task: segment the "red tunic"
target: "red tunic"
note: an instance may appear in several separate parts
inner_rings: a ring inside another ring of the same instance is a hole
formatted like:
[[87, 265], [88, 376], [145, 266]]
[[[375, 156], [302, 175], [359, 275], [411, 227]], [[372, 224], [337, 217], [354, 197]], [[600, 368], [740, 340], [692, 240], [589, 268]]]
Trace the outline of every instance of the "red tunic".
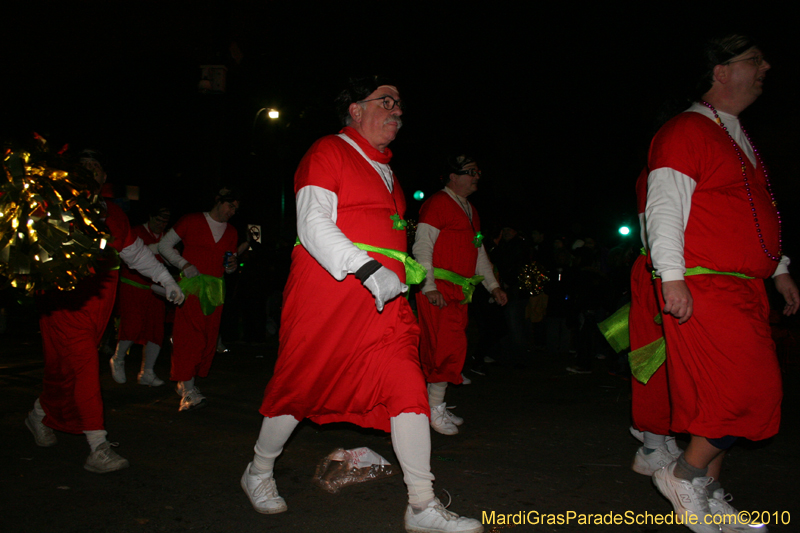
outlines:
[[[647, 256], [641, 254], [633, 265], [631, 275], [631, 308], [629, 316], [629, 324], [631, 351], [641, 348], [663, 337], [663, 328], [653, 320], [660, 312], [659, 304], [652, 279], [652, 270]], [[669, 435], [671, 414], [667, 381], [667, 365], [662, 365], [648, 381], [646, 386], [632, 376], [632, 413], [633, 425], [641, 431], [646, 431], [661, 435]], [[648, 171], [645, 167], [636, 182], [637, 204], [639, 214], [645, 213]]]
[[[781, 379], [768, 321], [769, 307], [762, 279], [746, 280], [726, 275], [693, 275], [684, 279], [693, 297], [693, 316], [680, 327], [673, 317], [664, 317], [664, 327], [667, 344], [667, 367], [672, 414], [671, 431], [714, 438], [730, 435], [757, 440], [767, 438], [778, 432], [782, 394]], [[675, 117], [660, 130], [651, 144], [648, 165], [650, 169], [671, 168], [688, 176], [697, 183], [691, 201], [691, 211], [684, 235], [684, 255], [687, 268], [701, 266], [724, 272], [735, 272], [763, 279], [774, 273], [777, 265], [761, 249], [736, 153], [727, 134], [711, 120], [697, 113], [687, 112]], [[755, 208], [767, 248], [774, 253], [779, 249], [777, 213], [766, 187], [763, 169], [755, 167], [743, 156]], [[660, 306], [664, 306], [659, 279], [657, 288]]]
[[[458, 384], [462, 382], [461, 372], [467, 352], [466, 328], [468, 319], [468, 305], [459, 303], [464, 299], [461, 287], [445, 280], [436, 280], [436, 288], [443, 296], [447, 304], [443, 309], [430, 304], [424, 294], [418, 292], [416, 299], [421, 328], [420, 358], [426, 379], [428, 383], [447, 382]], [[480, 220], [474, 207], [472, 223], [463, 208], [446, 191], [438, 191], [421, 207], [419, 221], [434, 227], [440, 231], [433, 249], [433, 266], [454, 272], [465, 277], [475, 276], [478, 252], [474, 244], [475, 233], [480, 230]]]
[[[159, 297], [149, 288], [153, 281], [122, 264], [120, 270], [121, 279], [128, 279], [138, 284], [147, 286], [148, 288], [137, 287], [123, 282], [119, 283], [119, 291], [117, 307], [120, 317], [119, 339], [132, 341], [145, 346], [149, 341], [161, 347], [164, 335], [165, 307], [165, 300]], [[135, 237], [141, 238], [145, 246], [159, 242], [162, 235], [155, 236], [143, 225], [134, 227], [131, 231]], [[156, 255], [157, 260], [163, 262], [160, 255]]]
[[[72, 433], [104, 429], [103, 408], [99, 377], [99, 357], [97, 348], [114, 306], [119, 271], [114, 270], [97, 274], [82, 281], [75, 290], [66, 292], [50, 291], [40, 297], [38, 301], [41, 313], [40, 320], [45, 364], [43, 386], [40, 402], [46, 414], [43, 422], [52, 429]], [[136, 238], [131, 234], [127, 217], [118, 206], [109, 201], [106, 223], [114, 239], [110, 246], [118, 252], [133, 243]]]
[[[300, 245], [293, 250], [291, 270], [284, 292], [279, 355], [273, 376], [266, 389], [260, 412], [267, 417], [291, 415], [297, 419], [310, 418], [314, 423], [350, 422], [360, 426], [390, 431], [390, 418], [405, 412], [429, 414], [427, 395], [418, 357], [419, 328], [406, 298], [399, 297], [387, 303], [381, 313], [377, 312], [373, 295], [352, 275], [338, 282]], [[353, 242], [406, 251], [406, 232], [392, 229], [391, 215], [405, 212], [404, 195], [395, 177], [392, 194], [373, 167], [345, 141], [335, 136], [327, 136], [317, 141], [304, 156], [295, 175], [295, 193], [305, 186], [317, 186], [335, 193], [338, 197], [336, 226]], [[388, 163], [392, 153], [375, 151], [353, 128], [345, 128], [345, 132], [375, 162]], [[399, 262], [376, 253], [368, 254], [405, 280], [405, 271]]]
[[[171, 381], [188, 381], [196, 376], [203, 377], [207, 376], [215, 354], [223, 305], [218, 306], [211, 315], [204, 315], [197, 296], [188, 294], [183, 304], [176, 309], [173, 331], [173, 352], [171, 360]], [[180, 237], [184, 245], [182, 256], [201, 273], [219, 278], [224, 275], [225, 252], [236, 253], [237, 243], [237, 233], [232, 226], [228, 225], [219, 241], [215, 242], [211, 229], [203, 213], [194, 213], [182, 217], [173, 228]]]

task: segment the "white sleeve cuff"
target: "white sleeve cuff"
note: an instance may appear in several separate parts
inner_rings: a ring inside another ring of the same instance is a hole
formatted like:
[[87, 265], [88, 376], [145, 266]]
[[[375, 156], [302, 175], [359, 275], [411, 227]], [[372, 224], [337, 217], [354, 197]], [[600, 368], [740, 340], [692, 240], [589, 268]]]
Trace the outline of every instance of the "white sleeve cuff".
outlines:
[[772, 279], [779, 275], [790, 273], [788, 267], [790, 264], [790, 257], [783, 255], [775, 271], [772, 276]]

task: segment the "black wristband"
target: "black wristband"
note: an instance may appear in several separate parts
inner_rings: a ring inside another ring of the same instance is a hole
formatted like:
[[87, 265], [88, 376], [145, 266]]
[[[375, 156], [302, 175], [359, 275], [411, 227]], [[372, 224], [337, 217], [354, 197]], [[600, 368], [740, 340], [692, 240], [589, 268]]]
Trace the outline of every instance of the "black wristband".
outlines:
[[382, 267], [382, 264], [376, 260], [372, 259], [366, 263], [355, 272], [355, 276], [362, 284], [373, 274]]

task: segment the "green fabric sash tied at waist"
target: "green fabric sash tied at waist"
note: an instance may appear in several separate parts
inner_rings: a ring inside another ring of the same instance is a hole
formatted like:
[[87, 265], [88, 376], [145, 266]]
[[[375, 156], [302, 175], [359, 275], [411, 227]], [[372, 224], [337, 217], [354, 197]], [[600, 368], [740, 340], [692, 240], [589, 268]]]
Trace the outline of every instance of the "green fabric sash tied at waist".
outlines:
[[127, 278], [121, 277], [120, 278], [121, 283], [125, 283], [134, 287], [142, 289], [151, 290], [151, 286], [150, 285], [146, 285], [139, 283]]
[[[629, 362], [632, 374], [641, 383], [646, 384], [652, 376], [666, 360], [666, 344], [663, 336], [649, 344], [629, 352]], [[629, 322], [630, 303], [628, 303], [598, 325], [602, 333], [614, 350], [618, 353], [630, 347]], [[699, 266], [687, 269], [684, 276], [701, 275], [708, 274], [733, 276], [743, 279], [756, 279], [740, 273], [730, 272], [721, 272]], [[662, 317], [660, 312], [653, 319], [656, 324], [662, 324]], [[653, 271], [653, 279], [659, 277]]]
[[[364, 251], [377, 253], [398, 261], [402, 263], [405, 269], [406, 279], [405, 283], [409, 285], [418, 284], [422, 283], [425, 279], [427, 270], [415, 260], [407, 253], [392, 249], [376, 247], [371, 245], [360, 243], [353, 243], [355, 246]], [[294, 246], [302, 245], [298, 237]]]
[[224, 278], [218, 278], [210, 275], [200, 274], [191, 278], [186, 278], [181, 273], [181, 278], [178, 284], [185, 295], [193, 295], [198, 297], [203, 315], [209, 315], [213, 313], [215, 309], [224, 303], [225, 295], [225, 287]]
[[478, 275], [467, 278], [451, 271], [436, 267], [434, 269], [434, 278], [450, 282], [461, 287], [464, 298], [460, 303], [463, 305], [471, 302], [474, 291], [477, 284], [484, 280], [484, 276]]

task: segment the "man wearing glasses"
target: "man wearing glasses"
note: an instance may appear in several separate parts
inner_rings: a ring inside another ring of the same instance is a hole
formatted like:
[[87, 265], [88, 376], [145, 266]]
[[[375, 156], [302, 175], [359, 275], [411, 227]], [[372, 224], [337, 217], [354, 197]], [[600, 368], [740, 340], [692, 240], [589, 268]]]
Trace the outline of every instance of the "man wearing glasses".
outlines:
[[278, 493], [273, 474], [274, 463], [298, 423], [306, 417], [316, 423], [348, 422], [364, 427], [391, 432], [392, 444], [403, 471], [409, 497], [405, 518], [406, 531], [478, 533], [484, 531], [480, 522], [450, 513], [434, 496], [430, 468], [430, 433], [428, 427], [428, 404], [418, 354], [419, 328], [408, 301], [398, 295], [408, 290], [402, 256], [406, 251], [405, 197], [389, 165], [392, 153], [388, 147], [402, 124], [402, 103], [397, 89], [376, 77], [354, 78], [336, 101], [344, 127], [339, 134], [323, 137], [309, 149], [295, 173], [295, 186], [299, 242], [294, 248], [290, 273], [284, 293], [279, 354], [273, 376], [266, 389], [260, 412], [264, 417], [254, 456], [240, 482], [256, 511], [267, 515], [287, 511], [286, 502]]
[[[736, 35], [711, 41], [705, 51], [705, 73], [696, 93], [703, 95], [690, 108], [665, 124], [654, 137], [649, 152], [645, 222], [666, 344], [666, 365], [671, 413], [670, 430], [674, 433], [688, 433], [691, 437], [683, 456], [652, 474], [658, 490], [672, 502], [676, 515], [697, 517], [698, 524], [687, 526], [695, 532], [719, 532], [712, 515], [737, 515], [719, 481], [723, 457], [738, 437], [761, 441], [776, 434], [780, 423], [781, 377], [768, 322], [769, 309], [763, 279], [773, 277], [776, 289], [785, 297], [784, 315], [795, 314], [800, 304], [797, 287], [788, 273], [788, 258], [782, 256], [780, 217], [764, 164], [737, 117], [760, 96], [769, 64], [751, 39]], [[722, 531], [766, 531], [765, 526], [722, 524]]]
[[506, 305], [508, 298], [493, 275], [493, 268], [483, 245], [478, 213], [466, 198], [477, 190], [481, 173], [474, 158], [463, 154], [448, 159], [445, 189], [436, 193], [422, 206], [413, 251], [415, 257], [427, 270], [426, 280], [416, 298], [421, 327], [420, 357], [428, 386], [428, 398], [430, 406], [430, 424], [435, 431], [447, 435], [457, 434], [463, 419], [451, 413], [447, 408], [444, 398], [448, 383], [461, 384], [463, 379], [461, 374], [467, 351], [466, 327], [468, 316], [467, 304], [477, 283], [481, 282], [499, 305]]

